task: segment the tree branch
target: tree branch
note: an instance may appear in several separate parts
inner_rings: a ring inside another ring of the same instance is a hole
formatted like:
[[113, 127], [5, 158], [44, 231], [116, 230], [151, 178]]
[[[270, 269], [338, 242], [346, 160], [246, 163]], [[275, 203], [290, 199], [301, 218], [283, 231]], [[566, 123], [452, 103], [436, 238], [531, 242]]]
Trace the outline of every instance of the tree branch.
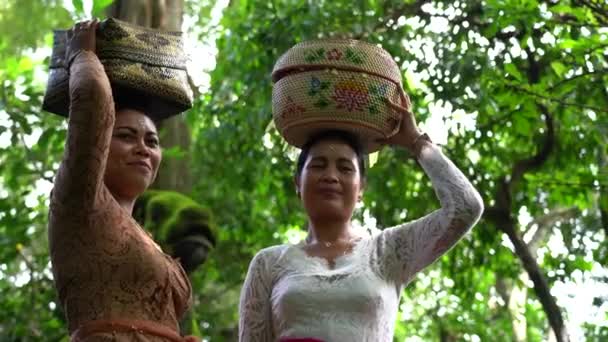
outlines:
[[479, 125], [478, 128], [481, 132], [484, 132], [495, 125], [504, 123], [507, 120], [513, 116], [513, 114], [517, 113], [521, 110], [517, 109], [509, 112], [503, 115], [494, 117], [489, 121], [483, 124], [484, 125]]
[[536, 93], [530, 90], [524, 88], [520, 86], [512, 84], [508, 84], [508, 87], [514, 90], [521, 92], [540, 98], [553, 102], [561, 104], [565, 106], [570, 106], [579, 108], [584, 109], [589, 109], [598, 112], [603, 112], [608, 113], [608, 109], [593, 106], [583, 105], [554, 98], [544, 95]]
[[386, 2], [384, 8], [384, 13], [392, 13], [386, 17], [385, 15], [386, 20], [381, 21], [373, 27], [369, 31], [362, 34], [353, 38], [357, 39], [364, 39], [370, 35], [370, 33], [375, 33], [382, 32], [386, 28], [388, 24], [392, 21], [396, 23], [401, 16], [413, 16], [428, 17], [429, 15], [421, 9], [423, 5], [429, 2], [428, 0], [418, 0], [412, 3], [405, 3], [398, 7], [391, 9], [389, 6], [391, 2]]
[[572, 81], [579, 78], [591, 75], [597, 75], [608, 74], [608, 69], [600, 69], [593, 71], [589, 71], [573, 76], [569, 78], [563, 79], [558, 82], [552, 86], [548, 88], [548, 91], [552, 91], [557, 88], [568, 82]]
[[594, 16], [600, 23], [604, 25], [608, 25], [608, 6], [602, 7], [600, 1], [595, 2], [586, 0], [579, 0], [575, 2], [584, 6], [591, 10]]
[[194, 82], [194, 81], [190, 75], [187, 75], [187, 78], [189, 85], [193, 92], [193, 96], [195, 100], [199, 98], [201, 94], [201, 93], [199, 90], [199, 89]]
[[524, 241], [518, 235], [516, 231], [516, 222], [510, 218], [508, 224], [499, 225], [499, 229], [503, 231], [509, 238], [514, 247], [515, 252], [533, 283], [535, 293], [542, 305], [558, 342], [569, 341], [569, 339], [560, 310], [551, 294], [549, 286], [535, 258]]
[[533, 256], [536, 257], [536, 253], [539, 247], [541, 242], [545, 241], [546, 237], [557, 222], [574, 218], [579, 212], [578, 208], [574, 207], [569, 208], [563, 208], [554, 210], [546, 214], [536, 218], [527, 225], [526, 230], [527, 232], [535, 225], [539, 226], [527, 244], [530, 251]]
[[547, 133], [543, 145], [536, 155], [526, 159], [521, 160], [515, 163], [512, 170], [509, 185], [509, 189], [510, 193], [513, 193], [514, 188], [521, 179], [525, 173], [538, 169], [545, 163], [554, 147], [555, 143], [554, 123], [552, 117], [544, 105], [538, 104], [538, 107], [543, 115], [547, 129]]
[[[553, 149], [555, 142], [555, 135], [553, 118], [545, 106], [537, 104], [538, 108], [543, 115], [547, 128], [543, 145], [536, 154], [528, 158], [515, 162], [509, 179], [505, 176], [499, 179], [495, 198], [496, 206], [488, 209], [487, 218], [492, 220], [496, 227], [505, 233], [513, 245], [516, 253], [533, 284], [535, 293], [542, 305], [549, 322], [558, 342], [570, 341], [560, 309], [551, 294], [549, 286], [539, 266], [533, 253], [517, 232], [517, 222], [511, 212], [512, 204], [512, 196], [517, 185], [526, 173], [539, 169], [548, 159]], [[539, 65], [532, 55], [532, 51], [527, 51], [529, 64], [528, 77], [530, 84], [538, 83], [539, 71]]]

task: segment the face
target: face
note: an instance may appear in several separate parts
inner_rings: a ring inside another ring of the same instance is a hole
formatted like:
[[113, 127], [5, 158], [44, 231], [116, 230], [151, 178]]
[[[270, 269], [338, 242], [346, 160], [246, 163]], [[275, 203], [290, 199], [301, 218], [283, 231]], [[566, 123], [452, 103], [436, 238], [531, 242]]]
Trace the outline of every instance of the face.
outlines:
[[362, 194], [362, 186], [360, 172], [356, 153], [348, 144], [334, 139], [321, 140], [311, 148], [300, 175], [296, 180], [296, 184], [305, 208], [310, 217], [337, 220], [350, 220], [355, 206]]
[[161, 159], [161, 150], [159, 144], [159, 140], [155, 124], [143, 112], [129, 109], [123, 109], [116, 112], [116, 116], [105, 174], [105, 184], [114, 196], [129, 199], [138, 197], [142, 193], [151, 185], [156, 176]]

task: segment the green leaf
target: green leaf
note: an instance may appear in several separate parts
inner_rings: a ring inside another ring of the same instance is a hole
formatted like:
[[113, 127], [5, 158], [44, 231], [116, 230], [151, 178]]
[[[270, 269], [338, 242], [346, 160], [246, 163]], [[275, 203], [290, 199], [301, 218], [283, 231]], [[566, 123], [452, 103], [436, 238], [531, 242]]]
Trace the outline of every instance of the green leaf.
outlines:
[[519, 81], [522, 81], [523, 79], [522, 75], [521, 74], [517, 68], [513, 63], [509, 63], [504, 66], [505, 70], [509, 74]]
[[516, 115], [513, 120], [515, 128], [517, 132], [523, 135], [529, 135], [530, 131], [530, 124], [527, 119], [519, 115]]
[[74, 7], [77, 13], [82, 14], [84, 14], [84, 10], [83, 1], [81, 0], [72, 0], [72, 4]]
[[163, 150], [162, 154], [164, 158], [170, 158], [181, 159], [185, 157], [186, 153], [183, 149], [178, 146], [174, 146], [169, 148], [163, 149]]
[[112, 4], [114, 0], [94, 0], [93, 2], [92, 15], [94, 17], [102, 17], [106, 8]]
[[565, 65], [558, 61], [555, 61], [551, 63], [551, 66], [554, 71], [557, 75], [561, 77], [562, 76], [566, 73], [567, 69]]
[[192, 314], [191, 323], [191, 330], [193, 335], [196, 336], [202, 336], [198, 323], [198, 320], [196, 315], [196, 311], [192, 311], [191, 316]]

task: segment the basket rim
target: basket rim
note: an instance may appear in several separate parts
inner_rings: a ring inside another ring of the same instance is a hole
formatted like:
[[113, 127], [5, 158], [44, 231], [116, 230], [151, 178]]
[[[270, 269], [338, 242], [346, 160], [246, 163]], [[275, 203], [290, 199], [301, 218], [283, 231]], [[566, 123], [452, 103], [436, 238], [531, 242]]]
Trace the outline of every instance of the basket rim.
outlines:
[[[353, 129], [353, 133], [357, 136], [364, 149], [365, 153], [373, 153], [384, 146], [376, 141], [378, 139], [387, 139], [391, 137], [387, 135], [376, 127], [370, 124], [364, 122], [352, 120], [336, 120], [312, 118], [307, 118], [305, 119], [291, 121], [289, 124], [283, 126], [279, 126], [275, 124], [281, 135], [287, 142], [293, 146], [300, 148], [307, 142], [305, 141], [295, 141], [299, 139], [287, 138], [290, 137], [289, 131], [298, 128], [305, 127], [312, 123], [316, 126], [329, 126], [333, 124], [335, 126], [349, 126]], [[375, 134], [375, 136], [369, 136], [369, 134], [360, 134], [361, 130], [365, 130], [369, 133]], [[322, 128], [316, 127], [312, 127], [307, 130], [314, 130], [312, 131], [322, 130]], [[333, 127], [339, 130], [345, 128], [339, 127]]]
[[115, 17], [110, 17], [99, 23], [101, 24], [108, 23], [116, 23], [122, 26], [124, 26], [141, 31], [152, 33], [156, 33], [176, 36], [179, 35], [181, 40], [183, 39], [182, 34], [183, 36], [183, 31], [179, 30], [176, 31], [172, 30], [167, 30], [160, 28], [153, 28], [142, 26], [125, 21], [119, 19]]
[[365, 40], [361, 40], [350, 38], [331, 38], [319, 38], [304, 40], [297, 43], [287, 50], [284, 54], [288, 53], [294, 49], [302, 48], [303, 46], [310, 45], [326, 43], [340, 43], [346, 45], [364, 45], [373, 49], [386, 55], [391, 56], [385, 49], [378, 45]]
[[[299, 64], [276, 70], [271, 75], [272, 80], [275, 84], [289, 76], [302, 74], [310, 72], [321, 71], [332, 71], [332, 70], [349, 72], [362, 73], [372, 76], [378, 77], [386, 80], [400, 87], [402, 84], [401, 80], [397, 81], [391, 78], [379, 73], [372, 71], [366, 70], [362, 68], [358, 67], [338, 66], [331, 65], [309, 64]], [[296, 73], [292, 72], [293, 70], [301, 71]], [[307, 68], [304, 70], [299, 70], [303, 68]]]

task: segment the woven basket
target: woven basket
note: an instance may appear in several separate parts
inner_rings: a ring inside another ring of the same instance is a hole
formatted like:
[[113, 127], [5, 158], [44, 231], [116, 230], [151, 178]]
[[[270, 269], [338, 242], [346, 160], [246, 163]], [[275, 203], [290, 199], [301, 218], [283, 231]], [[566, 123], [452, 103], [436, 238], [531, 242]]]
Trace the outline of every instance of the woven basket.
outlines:
[[404, 111], [409, 111], [410, 102], [402, 87], [400, 69], [387, 52], [379, 47], [365, 42], [353, 40], [331, 40], [308, 41], [298, 44], [290, 49], [277, 61], [272, 74], [274, 84], [272, 96], [273, 119], [279, 131], [289, 144], [302, 148], [310, 136], [322, 130], [335, 129], [344, 130], [355, 134], [360, 140], [367, 152], [374, 152], [381, 148], [377, 140], [389, 138], [398, 132]]
[[[156, 121], [181, 113], [191, 107], [193, 94], [189, 84], [186, 69], [186, 56], [183, 50], [182, 36], [180, 32], [166, 32], [133, 25], [111, 18], [100, 23], [96, 36], [96, 53], [103, 66], [112, 86], [115, 97], [131, 100]], [[54, 35], [54, 42], [50, 65], [49, 78], [43, 104], [43, 109], [62, 116], [69, 116], [69, 76], [65, 66], [67, 35], [67, 30], [55, 30]]]

